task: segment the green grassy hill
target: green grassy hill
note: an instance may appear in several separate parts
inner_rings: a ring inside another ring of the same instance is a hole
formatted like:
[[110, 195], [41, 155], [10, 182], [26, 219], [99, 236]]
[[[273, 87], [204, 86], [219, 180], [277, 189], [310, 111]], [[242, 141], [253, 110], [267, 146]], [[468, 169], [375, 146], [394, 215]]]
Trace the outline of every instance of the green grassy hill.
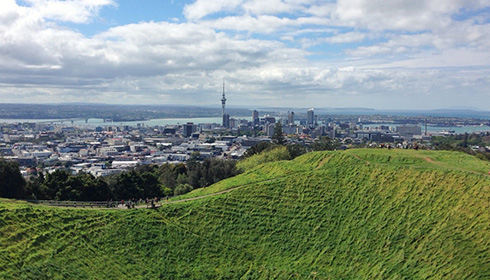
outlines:
[[238, 176], [226, 180], [207, 188], [189, 193], [185, 197], [194, 197], [233, 188], [230, 192], [182, 203], [172, 203], [155, 210], [102, 210], [64, 209], [30, 205], [26, 203], [8, 200], [0, 200], [0, 279], [242, 279], [386, 279], [490, 279], [490, 164], [463, 153], [449, 152], [362, 149], [333, 152], [310, 153], [289, 161], [272, 162], [257, 166]]

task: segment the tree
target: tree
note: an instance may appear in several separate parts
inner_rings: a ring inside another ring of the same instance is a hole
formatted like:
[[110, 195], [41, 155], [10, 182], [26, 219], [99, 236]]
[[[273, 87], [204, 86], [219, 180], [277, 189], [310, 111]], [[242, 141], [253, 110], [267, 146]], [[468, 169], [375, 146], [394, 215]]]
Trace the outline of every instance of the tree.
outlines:
[[188, 179], [188, 178], [186, 174], [187, 173], [181, 173], [183, 174], [178, 174], [177, 179], [177, 184], [179, 185], [186, 184]]
[[312, 149], [315, 151], [331, 150], [335, 150], [339, 148], [341, 145], [339, 141], [337, 140], [333, 140], [326, 136], [324, 136], [317, 140], [312, 144]]
[[139, 188], [141, 179], [135, 171], [131, 171], [127, 172], [120, 173], [116, 180], [115, 187], [113, 191], [114, 194], [117, 199], [138, 198], [144, 195], [143, 191]]
[[41, 192], [44, 193], [47, 199], [60, 199], [60, 197], [64, 196], [64, 191], [66, 183], [68, 179], [69, 175], [65, 170], [59, 169], [51, 173], [47, 173], [44, 181], [41, 187]]
[[189, 192], [193, 190], [192, 186], [188, 184], [181, 184], [177, 186], [174, 192], [174, 195], [181, 195]]
[[202, 173], [203, 165], [197, 161], [193, 161], [191, 160], [187, 162], [187, 182], [195, 188], [197, 188], [201, 187], [200, 183], [200, 179], [204, 177]]
[[290, 144], [288, 145], [287, 146], [287, 150], [289, 153], [292, 159], [293, 159], [307, 152], [306, 147], [300, 144]]
[[190, 156], [189, 162], [190, 161], [198, 161], [200, 159], [200, 155], [201, 156], [199, 151], [193, 151]]
[[259, 143], [247, 149], [243, 156], [245, 158], [251, 157], [252, 156], [256, 154], [260, 154], [263, 151], [268, 150], [272, 150], [276, 145], [273, 144], [268, 142], [259, 142]]
[[236, 167], [236, 161], [213, 158], [211, 159], [207, 159], [203, 162], [202, 167], [203, 178], [206, 180], [201, 180], [200, 184], [203, 187], [210, 185], [227, 178], [237, 175], [239, 172]]
[[145, 172], [141, 174], [140, 175], [141, 180], [140, 181], [143, 188], [144, 193], [143, 197], [153, 197], [160, 196], [161, 194], [161, 188], [160, 184], [158, 180], [158, 176], [155, 174], [151, 172]]
[[21, 174], [17, 163], [12, 162], [8, 162], [0, 158], [0, 197], [11, 198], [22, 198], [24, 194], [25, 181]]
[[279, 122], [277, 122], [274, 128], [274, 133], [272, 137], [272, 142], [279, 145], [284, 145], [286, 142], [283, 135], [282, 124]]
[[167, 163], [167, 164], [162, 165], [160, 168], [160, 174], [159, 179], [160, 183], [166, 187], [172, 189], [170, 190], [174, 190], [176, 186], [176, 176], [173, 169], [173, 166]]

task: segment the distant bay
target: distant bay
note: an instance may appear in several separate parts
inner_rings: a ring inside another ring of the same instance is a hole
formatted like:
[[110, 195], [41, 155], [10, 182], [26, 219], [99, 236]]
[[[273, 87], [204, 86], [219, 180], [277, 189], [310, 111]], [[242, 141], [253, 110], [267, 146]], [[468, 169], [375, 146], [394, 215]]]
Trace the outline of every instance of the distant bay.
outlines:
[[[81, 119], [62, 119], [64, 120], [56, 119], [0, 119], [0, 123], [41, 123], [57, 125], [63, 124], [65, 125], [86, 126], [90, 127], [105, 126], [137, 126], [138, 124], [146, 126], [156, 126], [173, 125], [184, 124], [191, 122], [195, 124], [204, 123], [213, 123], [222, 124], [222, 117], [211, 117], [209, 118], [170, 118], [154, 119], [137, 121], [117, 122], [112, 122], [111, 120], [107, 120], [97, 118]], [[251, 117], [231, 117], [238, 119], [245, 119], [249, 121], [251, 120]]]

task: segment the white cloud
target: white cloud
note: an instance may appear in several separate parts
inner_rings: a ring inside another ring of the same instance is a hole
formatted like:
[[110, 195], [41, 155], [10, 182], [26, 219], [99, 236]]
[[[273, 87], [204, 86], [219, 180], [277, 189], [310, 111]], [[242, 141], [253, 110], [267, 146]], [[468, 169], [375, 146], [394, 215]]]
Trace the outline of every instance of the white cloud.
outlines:
[[383, 1], [379, 0], [339, 0], [336, 12], [336, 18], [343, 24], [360, 28], [365, 28], [373, 30], [404, 30], [408, 31], [427, 30], [448, 26], [451, 22], [451, 15], [458, 12], [461, 8], [466, 7], [475, 8], [483, 4], [479, 1], [455, 0], [440, 1], [436, 0], [414, 0], [410, 1], [400, 0]]
[[211, 14], [224, 11], [232, 11], [236, 9], [239, 5], [243, 3], [243, 0], [198, 0], [192, 4], [185, 6], [184, 10], [184, 14], [188, 20], [199, 20]]
[[242, 7], [245, 12], [249, 14], [255, 15], [272, 14], [287, 13], [300, 12], [304, 9], [304, 5], [306, 1], [295, 1], [273, 0], [266, 1], [258, 0], [251, 0], [245, 2]]
[[367, 37], [367, 34], [358, 32], [346, 32], [348, 33], [344, 33], [334, 36], [325, 38], [324, 41], [327, 42], [337, 44], [342, 43], [346, 43], [359, 42], [363, 40]]
[[[265, 105], [324, 106], [399, 107], [422, 106], [416, 101], [424, 97], [435, 102], [444, 95], [444, 102], [471, 102], [472, 98], [461, 99], [459, 94], [481, 98], [489, 95], [490, 27], [484, 14], [469, 12], [464, 19], [455, 20], [454, 15], [463, 11], [472, 11], [489, 4], [484, 1], [381, 1], [341, 0], [337, 2], [286, 0], [273, 2], [248, 0], [221, 1], [199, 0], [183, 9], [188, 22], [143, 22], [114, 27], [90, 37], [64, 26], [64, 22], [87, 23], [98, 17], [100, 8], [117, 4], [112, 1], [66, 1], [30, 0], [27, 6], [18, 6], [14, 0], [2, 0], [0, 8], [0, 95], [5, 102], [26, 101], [85, 101], [129, 103], [184, 103], [213, 104], [219, 101], [220, 80], [227, 77], [231, 105], [254, 105], [259, 100]], [[333, 53], [335, 57], [322, 57], [323, 53]]]
[[115, 2], [112, 0], [67, 0], [63, 1], [59, 0], [25, 0], [31, 7], [30, 11], [37, 14], [42, 18], [50, 20], [63, 21], [67, 22], [82, 23], [89, 21], [92, 18], [97, 15], [98, 11], [103, 7], [108, 6], [114, 6]]

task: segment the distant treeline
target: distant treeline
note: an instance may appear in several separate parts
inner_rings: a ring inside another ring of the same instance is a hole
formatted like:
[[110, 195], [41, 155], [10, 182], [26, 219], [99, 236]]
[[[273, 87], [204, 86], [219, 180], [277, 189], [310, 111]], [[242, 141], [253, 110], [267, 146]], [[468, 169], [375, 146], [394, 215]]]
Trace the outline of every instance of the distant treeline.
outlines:
[[109, 199], [118, 200], [132, 198], [145, 198], [169, 196], [182, 194], [197, 188], [205, 187], [224, 179], [238, 174], [239, 172], [236, 167], [236, 161], [213, 158], [200, 162], [192, 160], [187, 163], [157, 165], [145, 165], [139, 166], [130, 171], [105, 177], [95, 177], [89, 174], [81, 173], [73, 176], [65, 170], [61, 169], [51, 173], [41, 174], [27, 181], [22, 177], [17, 163], [0, 160], [0, 197], [24, 199], [58, 200], [95, 201], [105, 201]]

